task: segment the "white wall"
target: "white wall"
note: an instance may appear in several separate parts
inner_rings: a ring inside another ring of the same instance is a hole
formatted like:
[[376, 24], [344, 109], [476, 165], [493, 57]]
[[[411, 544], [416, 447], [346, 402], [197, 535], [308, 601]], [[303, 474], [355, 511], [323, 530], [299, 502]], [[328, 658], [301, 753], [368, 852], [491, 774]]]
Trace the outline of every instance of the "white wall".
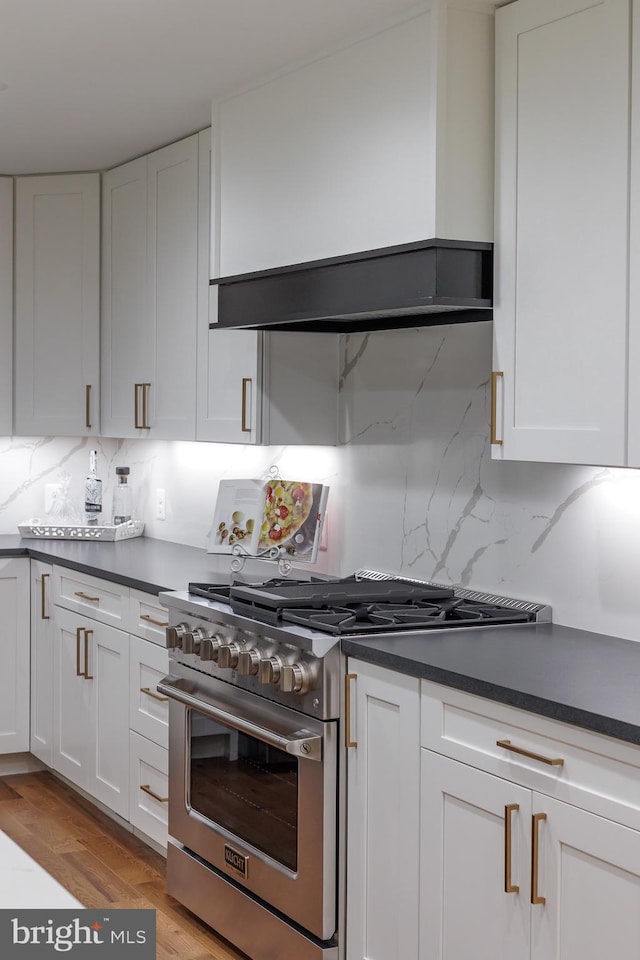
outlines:
[[[272, 463], [278, 463], [282, 473], [331, 484], [328, 515], [329, 550], [320, 555], [319, 569], [345, 574], [363, 566], [550, 603], [557, 622], [640, 640], [640, 475], [638, 471], [542, 464], [493, 462], [490, 457], [488, 375], [491, 368], [491, 323], [479, 323], [353, 336], [346, 339], [342, 388], [349, 441], [342, 448], [258, 448], [232, 445], [104, 440], [97, 443], [108, 514], [116, 464], [130, 465], [136, 512], [146, 520], [146, 534], [205, 548], [212, 520], [218, 481], [222, 477], [265, 475]], [[0, 437], [0, 533], [16, 533], [18, 521], [43, 513], [45, 483], [56, 480], [61, 468], [73, 473], [75, 494], [81, 498], [91, 440]], [[163, 523], [154, 519], [156, 487], [167, 491], [167, 519]]]

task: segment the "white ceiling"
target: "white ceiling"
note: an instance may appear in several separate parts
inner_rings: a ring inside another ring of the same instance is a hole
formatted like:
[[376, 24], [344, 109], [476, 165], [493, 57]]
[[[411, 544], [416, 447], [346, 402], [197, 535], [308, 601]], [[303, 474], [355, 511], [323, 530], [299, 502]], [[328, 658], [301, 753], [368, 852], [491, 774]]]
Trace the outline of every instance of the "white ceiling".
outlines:
[[[212, 100], [244, 88], [283, 69], [348, 44], [422, 8], [415, 0], [0, 0], [0, 173], [11, 174], [106, 169], [209, 125]], [[487, 6], [487, 0], [464, 0], [467, 5]]]

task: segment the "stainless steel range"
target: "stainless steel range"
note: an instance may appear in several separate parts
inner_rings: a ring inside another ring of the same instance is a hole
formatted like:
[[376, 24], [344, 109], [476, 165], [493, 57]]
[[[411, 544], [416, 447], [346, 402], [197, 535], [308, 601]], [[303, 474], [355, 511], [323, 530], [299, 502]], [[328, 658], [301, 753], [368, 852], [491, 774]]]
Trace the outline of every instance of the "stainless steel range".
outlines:
[[344, 789], [339, 790], [339, 773], [344, 761], [340, 741], [340, 706], [344, 671], [340, 653], [341, 635], [417, 632], [549, 619], [548, 607], [438, 585], [392, 578], [361, 570], [353, 577], [340, 580], [271, 580], [264, 583], [190, 584], [188, 592], [164, 593], [159, 598], [168, 608], [167, 644], [170, 651], [170, 673], [157, 688], [170, 698], [169, 741], [169, 843], [167, 863], [167, 891], [255, 960], [337, 960], [341, 924], [339, 843], [344, 827]]

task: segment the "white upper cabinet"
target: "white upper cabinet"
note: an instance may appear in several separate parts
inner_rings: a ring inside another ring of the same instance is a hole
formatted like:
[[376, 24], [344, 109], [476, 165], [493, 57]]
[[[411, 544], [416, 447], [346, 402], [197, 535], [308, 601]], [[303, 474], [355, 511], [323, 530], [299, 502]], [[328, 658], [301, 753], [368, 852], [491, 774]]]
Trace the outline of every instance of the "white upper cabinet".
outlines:
[[13, 179], [8, 177], [0, 177], [0, 435], [10, 435], [12, 431], [13, 395], [13, 209]]
[[[496, 11], [496, 235], [494, 309], [494, 392], [493, 455], [501, 459], [619, 465], [627, 463], [626, 443], [629, 250], [630, 44], [630, 0], [519, 0]], [[639, 350], [637, 330], [630, 356], [631, 370]], [[636, 439], [634, 461], [640, 463], [640, 443]], [[634, 386], [635, 407], [640, 409], [640, 399]]]
[[220, 246], [219, 262], [212, 262], [212, 277], [226, 276], [435, 237], [465, 240], [492, 240], [493, 212], [493, 17], [488, 13], [449, 8], [440, 0], [434, 0], [432, 7], [409, 20], [214, 106], [214, 206]]
[[[209, 180], [208, 144], [209, 134], [207, 130], [104, 174], [103, 194], [103, 435], [122, 437], [151, 437], [159, 439], [194, 439], [196, 414], [196, 343], [198, 324], [208, 292]], [[207, 163], [203, 174], [199, 168], [201, 163]]]
[[99, 432], [99, 360], [100, 174], [70, 175], [20, 178], [16, 179], [15, 262], [15, 434], [89, 436]]

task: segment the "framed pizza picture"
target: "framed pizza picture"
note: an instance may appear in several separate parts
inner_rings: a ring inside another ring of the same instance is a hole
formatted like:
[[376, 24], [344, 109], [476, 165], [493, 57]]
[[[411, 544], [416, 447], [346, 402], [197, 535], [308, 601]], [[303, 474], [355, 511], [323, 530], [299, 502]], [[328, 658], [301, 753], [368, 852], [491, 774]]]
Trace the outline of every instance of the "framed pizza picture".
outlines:
[[266, 481], [246, 479], [220, 481], [213, 524], [209, 540], [208, 553], [239, 553], [251, 556], [286, 556], [297, 562], [314, 562], [317, 556], [325, 514], [329, 487], [323, 484], [277, 478]]

